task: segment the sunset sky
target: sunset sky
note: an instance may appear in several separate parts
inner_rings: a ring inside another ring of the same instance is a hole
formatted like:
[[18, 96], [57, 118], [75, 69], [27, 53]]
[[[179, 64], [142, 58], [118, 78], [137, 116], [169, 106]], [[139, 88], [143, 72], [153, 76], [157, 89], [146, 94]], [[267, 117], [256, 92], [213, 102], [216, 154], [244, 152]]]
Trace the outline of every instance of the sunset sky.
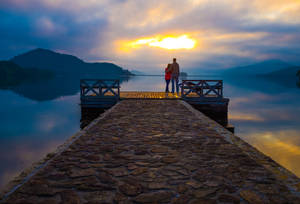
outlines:
[[160, 69], [174, 57], [178, 58], [181, 67], [209, 69], [223, 68], [248, 64], [269, 59], [280, 59], [296, 65], [300, 65], [300, 0], [163, 0], [27, 0], [0, 0], [0, 59], [8, 59], [16, 55], [38, 47], [75, 55], [87, 61], [108, 61], [113, 62], [127, 69], [132, 69], [149, 72]]

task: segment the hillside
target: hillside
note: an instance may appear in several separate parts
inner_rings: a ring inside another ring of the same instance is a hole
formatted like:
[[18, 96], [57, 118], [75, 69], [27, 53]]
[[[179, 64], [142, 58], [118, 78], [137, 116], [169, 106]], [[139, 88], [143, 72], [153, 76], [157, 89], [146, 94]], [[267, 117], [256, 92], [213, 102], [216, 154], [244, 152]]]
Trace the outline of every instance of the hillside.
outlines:
[[131, 70], [130, 72], [135, 75], [147, 75], [145, 73], [137, 70]]
[[52, 78], [54, 75], [51, 71], [47, 70], [43, 70], [34, 68], [29, 68], [25, 69], [10, 61], [0, 61], [0, 88], [6, 88], [16, 86], [21, 84], [25, 82], [34, 82], [38, 81]]
[[25, 67], [23, 68], [33, 67], [41, 69], [47, 69], [52, 71], [58, 74], [69, 75], [101, 75], [105, 76], [110, 75], [116, 76], [127, 75], [132, 75], [128, 70], [125, 70], [118, 66], [114, 64], [110, 63], [88, 63], [74, 56], [65, 54], [57, 53], [50, 50], [39, 48], [28, 52], [14, 57], [10, 60], [12, 61], [20, 66]]
[[224, 71], [224, 74], [227, 75], [258, 75], [265, 74], [283, 69], [290, 67], [291, 67], [291, 65], [285, 62], [278, 60], [267, 60], [269, 61], [264, 61], [256, 64], [245, 66], [230, 68]]

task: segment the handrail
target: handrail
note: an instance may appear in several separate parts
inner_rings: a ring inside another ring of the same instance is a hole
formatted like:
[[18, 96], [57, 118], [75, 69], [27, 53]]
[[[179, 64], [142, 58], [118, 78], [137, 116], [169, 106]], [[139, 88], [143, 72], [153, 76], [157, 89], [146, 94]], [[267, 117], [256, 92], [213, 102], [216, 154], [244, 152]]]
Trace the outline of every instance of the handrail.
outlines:
[[80, 95], [82, 99], [86, 98], [109, 97], [120, 98], [120, 81], [117, 79], [81, 79], [80, 82]]
[[195, 98], [195, 93], [198, 98], [204, 99], [202, 98], [223, 98], [223, 81], [221, 80], [182, 80], [181, 89], [181, 97], [184, 98]]

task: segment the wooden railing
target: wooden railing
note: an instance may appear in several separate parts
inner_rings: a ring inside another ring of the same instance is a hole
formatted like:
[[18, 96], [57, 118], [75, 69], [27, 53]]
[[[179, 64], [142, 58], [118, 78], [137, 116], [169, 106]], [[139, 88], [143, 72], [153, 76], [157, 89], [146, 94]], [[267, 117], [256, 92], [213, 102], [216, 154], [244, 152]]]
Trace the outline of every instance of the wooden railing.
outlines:
[[119, 99], [120, 97], [120, 82], [119, 80], [111, 79], [81, 79], [80, 82], [80, 94], [82, 101], [83, 99], [96, 98], [114, 98]]
[[223, 97], [223, 81], [221, 80], [182, 80], [181, 89], [181, 97], [184, 99], [191, 98], [210, 99], [222, 99]]

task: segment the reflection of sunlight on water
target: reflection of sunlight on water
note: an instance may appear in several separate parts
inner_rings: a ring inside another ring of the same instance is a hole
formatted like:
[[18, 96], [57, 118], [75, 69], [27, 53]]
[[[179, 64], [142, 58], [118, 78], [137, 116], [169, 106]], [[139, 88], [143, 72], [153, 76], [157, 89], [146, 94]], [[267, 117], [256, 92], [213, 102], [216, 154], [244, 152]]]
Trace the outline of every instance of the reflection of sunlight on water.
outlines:
[[276, 88], [269, 87], [271, 91], [262, 89], [262, 85], [258, 83], [256, 87], [244, 87], [231, 84], [225, 84], [225, 96], [230, 98], [229, 109], [228, 115], [230, 123], [234, 125], [236, 130], [236, 135], [240, 137], [270, 157], [281, 165], [290, 170], [300, 178], [300, 128], [299, 130], [300, 118], [299, 116], [300, 112], [300, 96], [298, 90], [292, 89], [284, 91], [276, 91]]
[[231, 112], [228, 113], [228, 119], [231, 120], [248, 121], [254, 121], [258, 122], [260, 121], [264, 121], [264, 118], [263, 118], [258, 115], [248, 113], [244, 113], [231, 111]]
[[247, 141], [265, 154], [269, 156], [276, 161], [285, 167], [293, 172], [300, 178], [300, 164], [299, 160], [300, 152], [300, 143], [294, 141], [300, 141], [300, 136], [298, 131], [294, 130], [283, 130], [281, 131], [266, 132], [254, 133], [248, 133], [242, 138], [246, 138]]

